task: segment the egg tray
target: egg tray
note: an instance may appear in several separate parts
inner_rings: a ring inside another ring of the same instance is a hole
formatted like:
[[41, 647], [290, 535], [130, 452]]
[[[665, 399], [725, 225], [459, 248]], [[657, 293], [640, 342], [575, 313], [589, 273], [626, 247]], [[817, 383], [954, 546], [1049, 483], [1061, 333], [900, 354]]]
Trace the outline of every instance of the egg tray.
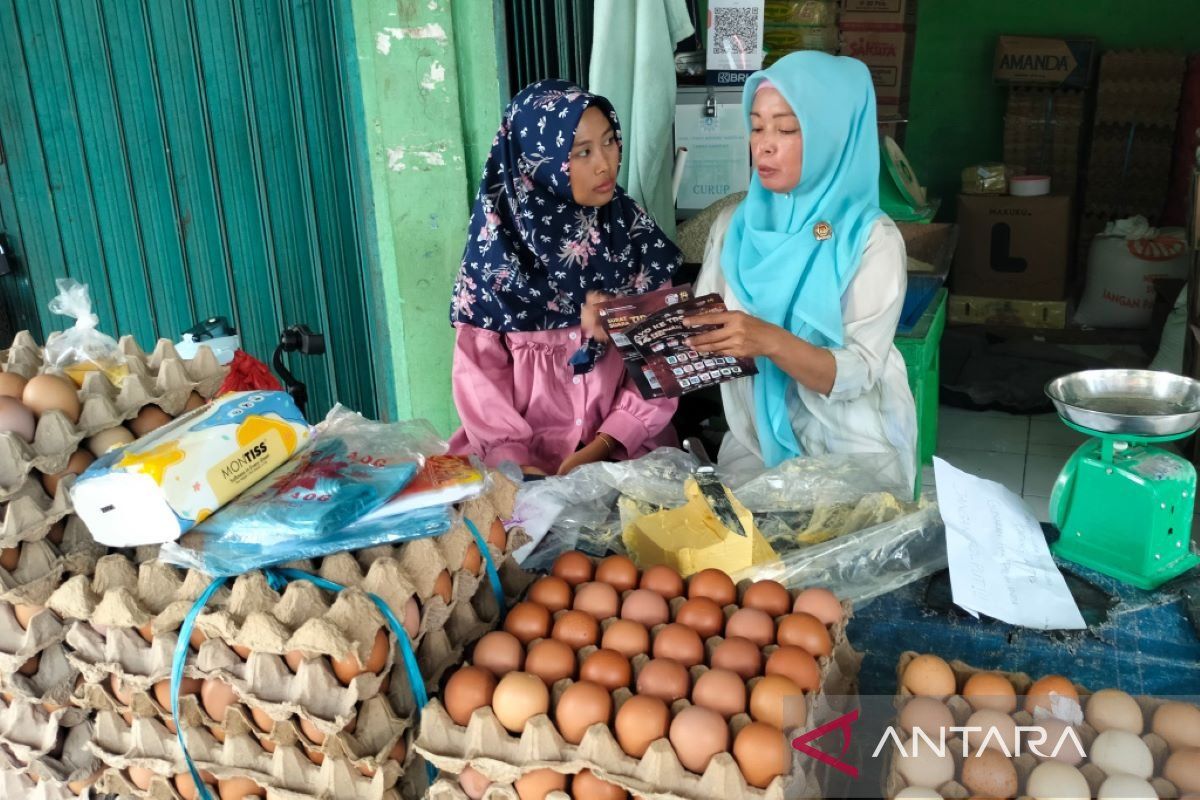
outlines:
[[[184, 715], [189, 753], [198, 770], [210, 773], [218, 779], [245, 777], [272, 791], [272, 796], [283, 798], [312, 798], [329, 797], [379, 800], [388, 797], [403, 773], [403, 766], [391, 759], [381, 763], [371, 778], [362, 774], [355, 763], [344, 758], [326, 757], [320, 767], [312, 762], [300, 740], [277, 744], [273, 754], [264, 750], [253, 728], [244, 716], [230, 709], [224, 742], [218, 742], [204, 725], [190, 725], [188, 715]], [[136, 717], [130, 726], [116, 713], [102, 712], [97, 715], [95, 736], [90, 747], [112, 770], [124, 770], [131, 766], [149, 769], [160, 777], [158, 795], [152, 787], [148, 794], [132, 786], [122, 775], [110, 773], [101, 784], [102, 790], [145, 797], [173, 797], [174, 790], [169, 778], [187, 770], [176, 737], [157, 719]], [[114, 778], [129, 785], [119, 787]], [[198, 703], [191, 710], [198, 711]]]
[[10, 571], [0, 567], [0, 602], [38, 606], [47, 604], [49, 598], [59, 587], [65, 575], [91, 572], [105, 549], [95, 543], [86, 527], [76, 516], [67, 517], [61, 542], [57, 544], [46, 538], [18, 545], [18, 564]]
[[53, 707], [71, 705], [79, 679], [79, 672], [71, 665], [65, 643], [51, 645], [36, 655], [37, 667], [30, 676], [17, 671], [0, 672], [0, 694], [11, 695], [41, 704], [45, 703]]
[[[655, 741], [641, 760], [624, 754], [610, 726], [593, 725], [578, 746], [565, 742], [548, 714], [532, 717], [521, 736], [514, 736], [501, 726], [490, 706], [476, 711], [465, 728], [454, 723], [439, 700], [432, 700], [423, 712], [416, 750], [437, 767], [456, 774], [469, 765], [494, 781], [510, 784], [527, 771], [546, 768], [573, 774], [585, 768], [635, 794], [653, 800], [700, 800], [713, 797], [736, 797], [754, 800], [779, 800], [790, 795], [799, 781], [807, 787], [816, 777], [794, 752], [790, 774], [776, 779], [764, 790], [748, 786], [730, 752], [716, 755], [702, 776], [685, 770], [667, 739]], [[816, 727], [843, 712], [838, 699], [853, 694], [861, 657], [846, 641], [844, 620], [832, 630], [833, 650], [830, 656], [820, 658], [821, 688], [806, 696], [804, 727]], [[731, 744], [737, 732], [752, 720], [745, 712], [731, 719]], [[558, 680], [552, 688], [552, 708], [574, 679]], [[633, 693], [624, 688], [614, 691], [613, 715]], [[650, 657], [643, 654], [631, 660], [635, 678]], [[723, 639], [714, 636], [706, 641], [706, 662]], [[691, 704], [686, 698], [671, 704], [672, 717]], [[689, 670], [693, 684], [709, 667], [698, 665]], [[598, 648], [586, 647], [578, 650], [578, 664]], [[685, 599], [672, 600], [672, 618]], [[727, 618], [737, 609], [734, 605], [725, 608]], [[760, 678], [747, 682], [751, 690]], [[775, 646], [768, 646], [763, 653], [774, 652]], [[655, 626], [651, 632], [656, 635], [662, 626]], [[820, 797], [819, 791], [803, 796]]]
[[[208, 348], [201, 348], [193, 360], [182, 360], [169, 341], [161, 339], [152, 356], [147, 357], [130, 338], [121, 341], [128, 359], [130, 375], [116, 388], [103, 373], [96, 372], [87, 376], [78, 392], [82, 407], [78, 423], [74, 424], [61, 411], [49, 411], [38, 418], [33, 443], [28, 443], [13, 433], [0, 433], [0, 493], [14, 491], [24, 483], [31, 470], [49, 474], [60, 472], [84, 439], [132, 419], [146, 405], [156, 405], [172, 416], [180, 414], [193, 390], [208, 400], [218, 391], [227, 373]], [[22, 354], [29, 351], [15, 347], [9, 350], [4, 371], [16, 373], [28, 378], [40, 373], [52, 372]]]
[[6, 497], [0, 500], [0, 547], [13, 547], [22, 542], [39, 540], [45, 536], [54, 525], [73, 511], [68, 492], [73, 475], [61, 481], [54, 496], [50, 498], [39, 477], [30, 474]]
[[24, 772], [0, 767], [0, 797], [9, 798], [20, 798], [20, 800], [93, 800], [100, 797], [93, 786], [87, 787], [78, 795], [63, 782], [40, 780], [36, 780]]
[[91, 729], [86, 711], [72, 707], [58, 707], [53, 712], [34, 702], [14, 696], [0, 699], [0, 750], [11, 765], [55, 780], [72, 780], [79, 777], [79, 771], [94, 767], [83, 754], [85, 745], [91, 738]]
[[[989, 672], [1004, 676], [1013, 686], [1019, 700], [1035, 682], [1028, 674], [978, 668], [958, 660], [948, 662], [960, 688], [974, 673]], [[1169, 752], [1167, 742], [1152, 732], [1141, 736], [1154, 758], [1155, 775], [1150, 781], [1159, 797], [1178, 797], [1178, 790], [1159, 775]], [[961, 776], [963, 746], [961, 738], [954, 737], [948, 740], [948, 748], [954, 757], [956, 780], [944, 784], [936, 789], [946, 800], [967, 800], [973, 793], [956, 779]], [[897, 693], [894, 704], [898, 711], [915, 696], [903, 686], [902, 676], [908, 665], [920, 654], [907, 650], [900, 656], [897, 669]], [[909, 785], [896, 768], [894, 751], [885, 766], [883, 789], [885, 797], [891, 797]], [[1017, 773], [1019, 790], [1024, 790], [1029, 775], [1040, 762], [1032, 753], [1023, 753], [1011, 759]], [[945, 701], [958, 725], [964, 725], [973, 712], [971, 706], [961, 694], [955, 694]], [[1078, 767], [1087, 780], [1093, 796], [1097, 794], [1107, 775], [1097, 766], [1087, 761]], [[1146, 696], [1134, 696], [1147, 723], [1158, 707], [1168, 701]], [[1099, 732], [1085, 721], [1074, 727], [1087, 753]], [[1034, 725], [1033, 715], [1021, 708], [1010, 715], [1018, 726]], [[1082, 709], [1091, 693], [1083, 686], [1074, 683]], [[968, 752], [977, 752], [977, 746], [972, 745]]]
[[10, 603], [0, 602], [0, 675], [11, 675], [32, 658], [52, 646], [61, 643], [66, 635], [66, 627], [53, 612], [45, 608], [35, 611], [28, 623], [28, 629], [21, 626], [16, 617], [16, 609]]

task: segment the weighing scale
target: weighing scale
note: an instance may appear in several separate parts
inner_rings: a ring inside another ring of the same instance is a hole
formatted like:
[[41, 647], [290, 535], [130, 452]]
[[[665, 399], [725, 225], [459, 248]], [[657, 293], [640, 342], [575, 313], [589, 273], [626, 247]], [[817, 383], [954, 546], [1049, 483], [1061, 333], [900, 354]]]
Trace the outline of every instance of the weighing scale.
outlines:
[[1172, 374], [1142, 370], [1089, 370], [1057, 378], [1045, 389], [1065, 425], [1092, 438], [1077, 449], [1060, 473], [1052, 492], [1048, 511], [1062, 534], [1052, 549], [1056, 555], [1145, 590], [1154, 589], [1200, 564], [1200, 547], [1193, 533], [1197, 470], [1187, 459], [1158, 445], [1186, 438], [1200, 427], [1200, 381]]

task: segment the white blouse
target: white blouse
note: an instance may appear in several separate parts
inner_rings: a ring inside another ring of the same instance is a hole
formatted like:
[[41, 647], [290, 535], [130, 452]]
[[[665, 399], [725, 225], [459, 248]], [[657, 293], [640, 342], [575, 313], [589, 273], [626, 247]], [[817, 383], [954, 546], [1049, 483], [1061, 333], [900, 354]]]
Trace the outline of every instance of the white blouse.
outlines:
[[[832, 349], [837, 371], [832, 391], [827, 397], [793, 382], [787, 396], [791, 424], [805, 454], [884, 453], [895, 458], [887, 476], [903, 486], [914, 486], [917, 472], [917, 428], [914, 399], [909, 388], [905, 362], [893, 343], [906, 289], [906, 253], [903, 237], [893, 221], [885, 215], [875, 224], [866, 245], [860, 266], [843, 296], [844, 346]], [[756, 428], [753, 378], [721, 384], [722, 400], [729, 428], [719, 452], [719, 464], [731, 475], [744, 475], [764, 467]], [[730, 310], [745, 310], [727, 286], [720, 260], [725, 234], [736, 207], [727, 208], [714, 222], [708, 238], [703, 265], [695, 288], [697, 295], [719, 293]]]

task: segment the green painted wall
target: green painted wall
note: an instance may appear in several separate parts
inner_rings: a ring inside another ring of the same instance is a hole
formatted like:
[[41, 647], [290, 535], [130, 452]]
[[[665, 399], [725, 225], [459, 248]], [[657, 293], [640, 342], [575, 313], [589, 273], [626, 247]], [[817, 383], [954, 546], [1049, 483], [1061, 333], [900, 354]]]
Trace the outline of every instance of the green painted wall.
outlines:
[[1082, 35], [1097, 38], [1102, 50], [1138, 47], [1170, 48], [1191, 52], [1200, 51], [1200, 3], [1195, 0], [1146, 0], [1133, 4], [1125, 0], [920, 0], [908, 131], [905, 149], [924, 183], [944, 199], [951, 200], [958, 191], [961, 168], [985, 160], [998, 160], [1002, 155], [1003, 115], [1006, 95], [1003, 87], [992, 85], [991, 71], [996, 37], [1005, 33], [1054, 36]]
[[377, 329], [388, 363], [381, 366], [391, 377], [390, 417], [396, 418], [425, 417], [447, 434], [458, 424], [449, 389], [454, 335], [448, 321], [450, 292], [464, 246], [470, 204], [481, 165], [499, 120], [500, 108], [495, 40], [490, 2], [355, 0], [352, 5], [362, 106], [357, 133], [365, 147], [363, 156], [370, 184], [365, 201], [372, 234], [368, 257], [380, 293], [376, 299]]

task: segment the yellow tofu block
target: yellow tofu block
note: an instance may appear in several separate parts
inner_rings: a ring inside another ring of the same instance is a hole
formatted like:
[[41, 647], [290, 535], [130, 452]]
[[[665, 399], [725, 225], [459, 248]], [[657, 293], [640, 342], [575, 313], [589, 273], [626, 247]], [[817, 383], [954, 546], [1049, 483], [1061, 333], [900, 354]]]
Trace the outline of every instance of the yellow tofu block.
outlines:
[[686, 577], [708, 568], [715, 568], [731, 574], [778, 558], [772, 547], [755, 526], [752, 515], [730, 492], [726, 492], [739, 519], [752, 535], [743, 536], [724, 527], [708, 505], [695, 481], [689, 478], [684, 489], [687, 502], [680, 508], [658, 512], [636, 519], [623, 531], [623, 540], [627, 551], [643, 569], [657, 565], [667, 565]]

